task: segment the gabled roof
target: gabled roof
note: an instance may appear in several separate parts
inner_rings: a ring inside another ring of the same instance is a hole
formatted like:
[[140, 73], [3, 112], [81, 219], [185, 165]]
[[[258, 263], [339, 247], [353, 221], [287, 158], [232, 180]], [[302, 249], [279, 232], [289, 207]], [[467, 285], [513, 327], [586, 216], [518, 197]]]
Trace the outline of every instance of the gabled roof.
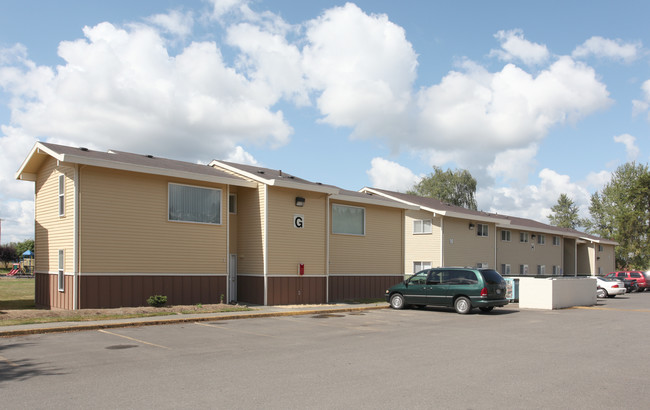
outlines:
[[421, 197], [416, 195], [412, 195], [391, 191], [381, 189], [365, 187], [360, 191], [381, 196], [410, 205], [419, 207], [421, 209], [440, 215], [477, 221], [497, 223], [499, 224], [508, 223], [503, 216], [497, 214], [480, 211], [476, 211], [443, 202], [437, 199], [428, 197]]
[[248, 187], [253, 187], [257, 185], [239, 177], [208, 166], [146, 155], [141, 155], [113, 150], [106, 152], [96, 151], [85, 148], [78, 148], [48, 143], [37, 142], [34, 146], [16, 174], [17, 179], [34, 181], [38, 170], [47, 157], [52, 157], [61, 162], [71, 164], [80, 164], [157, 175], [161, 175], [194, 180]]
[[420, 209], [440, 215], [477, 221], [483, 221], [494, 222], [499, 227], [504, 227], [526, 231], [543, 233], [575, 238], [582, 240], [601, 244], [618, 245], [617, 242], [568, 228], [564, 228], [542, 223], [534, 220], [506, 215], [471, 210], [446, 203], [434, 198], [416, 196], [397, 192], [374, 188], [365, 187], [360, 191], [383, 196], [397, 201], [401, 201], [405, 203], [419, 206]]

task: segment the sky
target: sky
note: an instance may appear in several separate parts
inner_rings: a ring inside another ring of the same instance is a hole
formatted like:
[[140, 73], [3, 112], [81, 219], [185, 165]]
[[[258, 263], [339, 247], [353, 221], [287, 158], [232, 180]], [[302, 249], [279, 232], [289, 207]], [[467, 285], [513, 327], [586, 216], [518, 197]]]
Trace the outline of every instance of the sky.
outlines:
[[0, 6], [0, 211], [2, 244], [34, 238], [34, 182], [16, 181], [16, 172], [37, 140], [105, 151], [111, 149], [206, 164], [215, 158], [282, 170], [299, 177], [356, 191], [366, 186], [405, 192], [436, 167], [469, 170], [478, 182], [478, 209], [548, 222], [547, 216], [561, 193], [566, 193], [587, 218], [590, 197], [607, 183], [618, 166], [630, 161], [647, 164], [650, 158], [650, 36], [647, 26], [650, 1], [593, 1], [373, 1], [205, 0], [71, 1], [3, 0]]

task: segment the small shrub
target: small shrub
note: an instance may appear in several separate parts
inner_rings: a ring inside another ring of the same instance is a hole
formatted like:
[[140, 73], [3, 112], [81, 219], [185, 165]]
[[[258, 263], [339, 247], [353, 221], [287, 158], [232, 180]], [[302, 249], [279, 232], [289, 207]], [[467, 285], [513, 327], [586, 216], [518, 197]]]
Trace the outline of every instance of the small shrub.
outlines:
[[148, 304], [153, 307], [160, 307], [166, 304], [167, 300], [167, 296], [161, 295], [153, 295], [148, 298], [147, 301]]
[[221, 294], [220, 297], [220, 304], [223, 304], [224, 302], [224, 294]]

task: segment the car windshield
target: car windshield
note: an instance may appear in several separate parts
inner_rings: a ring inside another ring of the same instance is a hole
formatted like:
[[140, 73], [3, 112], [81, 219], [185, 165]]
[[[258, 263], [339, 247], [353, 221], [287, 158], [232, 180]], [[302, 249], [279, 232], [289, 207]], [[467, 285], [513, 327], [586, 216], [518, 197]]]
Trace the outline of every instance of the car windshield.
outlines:
[[487, 284], [494, 285], [494, 284], [498, 284], [504, 281], [502, 277], [497, 271], [493, 270], [482, 270], [480, 271], [484, 278]]

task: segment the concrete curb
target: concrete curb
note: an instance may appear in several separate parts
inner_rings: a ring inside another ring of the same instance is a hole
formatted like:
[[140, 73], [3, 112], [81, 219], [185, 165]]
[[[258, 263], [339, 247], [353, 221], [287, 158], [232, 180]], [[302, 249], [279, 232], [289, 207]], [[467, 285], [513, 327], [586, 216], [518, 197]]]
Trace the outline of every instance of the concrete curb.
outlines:
[[2, 330], [0, 329], [0, 338], [5, 338], [28, 335], [52, 333], [58, 333], [104, 329], [175, 324], [197, 322], [245, 319], [304, 315], [352, 312], [368, 310], [387, 309], [388, 305], [377, 305], [373, 306], [330, 308], [325, 308], [289, 310], [285, 311], [261, 312], [250, 311], [239, 313], [205, 314], [200, 316], [186, 315], [179, 317], [139, 318], [127, 319], [115, 321], [108, 320], [104, 322], [98, 321], [87, 324], [81, 322], [77, 325], [71, 325], [70, 322], [62, 322], [61, 326], [38, 327]]

